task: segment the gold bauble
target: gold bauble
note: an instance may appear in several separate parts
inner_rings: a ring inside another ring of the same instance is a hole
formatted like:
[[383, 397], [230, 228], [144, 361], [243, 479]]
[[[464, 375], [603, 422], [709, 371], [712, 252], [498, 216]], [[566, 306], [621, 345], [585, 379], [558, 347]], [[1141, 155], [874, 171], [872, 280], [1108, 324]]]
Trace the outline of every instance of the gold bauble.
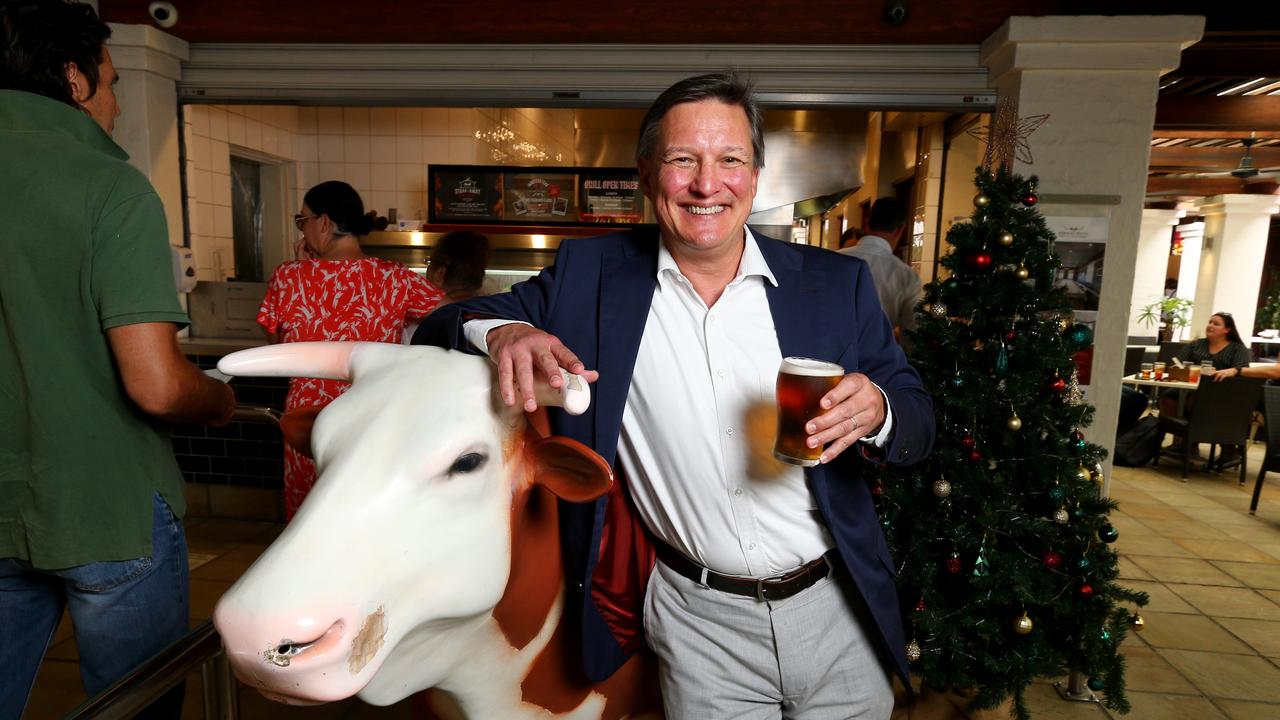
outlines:
[[1021, 635], [1028, 635], [1034, 630], [1034, 624], [1032, 620], [1025, 611], [1014, 621], [1014, 628], [1015, 632]]
[[989, 205], [990, 201], [989, 197], [984, 194], [980, 193], [973, 198], [973, 203], [976, 207], [983, 208], [987, 207]]
[[1028, 268], [1024, 265], [1019, 265], [1016, 271], [1016, 276], [1021, 280], [1026, 280], [1029, 276], [1029, 272]]
[[1014, 240], [1014, 236], [1011, 232], [1005, 231], [1000, 234], [998, 240], [1001, 245], [1005, 246], [1009, 246], [1013, 244]]
[[978, 351], [982, 351], [985, 347], [985, 343], [980, 339], [975, 339], [972, 345], [973, 350]]
[[1071, 324], [1071, 319], [1067, 318], [1061, 318], [1059, 321], [1060, 330], [1065, 331]]
[[1059, 524], [1066, 524], [1069, 519], [1069, 514], [1065, 508], [1060, 508], [1055, 510], [1053, 516], [1054, 521]]
[[906, 647], [906, 656], [909, 662], [914, 662], [920, 659], [922, 652], [921, 648], [916, 640], [913, 640], [908, 643]]
[[1131, 625], [1134, 630], [1140, 632], [1145, 628], [1145, 619], [1139, 614], [1135, 613], [1131, 619]]
[[1077, 477], [1080, 481], [1085, 482], [1089, 481], [1091, 478], [1089, 471], [1081, 465], [1079, 465], [1076, 472]]
[[947, 311], [947, 307], [941, 301], [933, 304], [928, 310], [933, 317], [940, 319], [946, 317]]
[[951, 483], [945, 479], [939, 479], [933, 483], [932, 490], [935, 495], [940, 498], [946, 498], [951, 494], [952, 488]]
[[1015, 432], [1019, 431], [1023, 425], [1022, 421], [1015, 412], [1006, 422], [1006, 424], [1009, 430]]

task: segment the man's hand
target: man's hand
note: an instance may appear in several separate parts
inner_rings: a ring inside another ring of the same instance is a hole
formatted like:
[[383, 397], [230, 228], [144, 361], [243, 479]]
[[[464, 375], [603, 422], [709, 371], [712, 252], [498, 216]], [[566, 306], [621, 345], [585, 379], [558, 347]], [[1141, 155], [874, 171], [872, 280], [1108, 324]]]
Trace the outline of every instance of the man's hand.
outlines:
[[513, 323], [494, 328], [486, 337], [489, 355], [498, 367], [499, 391], [506, 406], [514, 406], [517, 388], [522, 399], [523, 410], [533, 412], [537, 407], [534, 392], [534, 375], [535, 367], [553, 388], [560, 388], [563, 383], [560, 368], [581, 376], [589, 382], [596, 382], [599, 372], [586, 370], [585, 364], [556, 337], [546, 332], [521, 323]]
[[828, 411], [806, 423], [806, 430], [810, 435], [806, 441], [810, 448], [832, 443], [823, 452], [819, 462], [828, 463], [859, 439], [879, 431], [886, 417], [885, 398], [881, 391], [863, 373], [849, 373], [821, 399], [820, 406]]

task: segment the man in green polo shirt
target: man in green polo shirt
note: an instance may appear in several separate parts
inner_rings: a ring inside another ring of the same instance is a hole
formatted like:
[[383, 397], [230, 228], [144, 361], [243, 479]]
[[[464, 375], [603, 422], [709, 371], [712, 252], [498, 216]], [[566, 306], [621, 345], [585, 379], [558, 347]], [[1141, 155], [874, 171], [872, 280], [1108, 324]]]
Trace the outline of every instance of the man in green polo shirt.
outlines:
[[167, 423], [226, 423], [236, 403], [230, 388], [203, 375], [180, 351], [174, 333], [188, 322], [176, 299], [163, 207], [153, 188], [110, 137], [118, 109], [112, 85], [118, 78], [104, 43], [111, 31], [87, 5], [63, 0], [0, 0], [0, 629], [0, 718], [19, 717], [64, 606], [72, 615], [85, 691], [93, 695], [187, 632], [188, 593], [183, 484], [170, 447]]

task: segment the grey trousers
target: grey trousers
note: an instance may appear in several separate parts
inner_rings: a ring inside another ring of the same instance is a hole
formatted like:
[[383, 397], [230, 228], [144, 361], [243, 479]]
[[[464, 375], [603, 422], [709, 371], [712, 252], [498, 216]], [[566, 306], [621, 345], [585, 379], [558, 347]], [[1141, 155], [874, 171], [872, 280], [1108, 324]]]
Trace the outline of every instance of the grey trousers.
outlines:
[[763, 601], [713, 590], [681, 576], [659, 561], [652, 573], [646, 595], [644, 621], [648, 643], [660, 659], [659, 676], [668, 720], [761, 719], [827, 720], [834, 719], [886, 720], [893, 709], [892, 681], [877, 656], [862, 623], [870, 623], [867, 613], [856, 605], [856, 590], [845, 572], [839, 572], [792, 597], [779, 601]]

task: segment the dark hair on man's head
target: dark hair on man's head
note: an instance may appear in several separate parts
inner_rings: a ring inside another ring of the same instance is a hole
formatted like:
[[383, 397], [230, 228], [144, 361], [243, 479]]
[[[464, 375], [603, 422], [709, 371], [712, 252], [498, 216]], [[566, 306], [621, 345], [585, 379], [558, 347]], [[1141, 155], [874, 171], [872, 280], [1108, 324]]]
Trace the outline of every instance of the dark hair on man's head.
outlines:
[[867, 223], [868, 230], [875, 232], [886, 232], [891, 233], [906, 225], [906, 209], [904, 204], [895, 198], [891, 197], [883, 197], [875, 201], [871, 209]]
[[304, 203], [315, 216], [327, 215], [336, 227], [336, 234], [360, 236], [368, 234], [373, 228], [376, 213], [365, 213], [363, 202], [354, 188], [342, 181], [326, 181], [311, 188], [304, 196]]
[[1243, 342], [1236, 323], [1232, 315], [1227, 312], [1216, 312], [1210, 317], [1217, 317], [1221, 319], [1227, 331], [1227, 340], [1230, 342], [1241, 343]]
[[636, 161], [640, 162], [651, 157], [656, 148], [661, 120], [674, 106], [685, 103], [715, 100], [742, 108], [751, 127], [753, 164], [756, 169], [764, 168], [763, 112], [754, 100], [750, 84], [733, 73], [718, 73], [693, 77], [677, 82], [662, 93], [649, 108], [642, 122], [636, 150]]
[[490, 253], [490, 243], [486, 236], [470, 231], [455, 231], [442, 236], [436, 244], [429, 261], [431, 267], [440, 269], [443, 273], [442, 288], [448, 294], [466, 293], [473, 294], [479, 290], [483, 283]]
[[91, 98], [97, 90], [99, 79], [98, 65], [103, 61], [104, 44], [111, 34], [110, 28], [99, 19], [90, 5], [68, 0], [0, 0], [0, 89], [20, 90], [48, 97], [78, 108], [66, 72], [67, 64], [75, 64], [88, 83]]

